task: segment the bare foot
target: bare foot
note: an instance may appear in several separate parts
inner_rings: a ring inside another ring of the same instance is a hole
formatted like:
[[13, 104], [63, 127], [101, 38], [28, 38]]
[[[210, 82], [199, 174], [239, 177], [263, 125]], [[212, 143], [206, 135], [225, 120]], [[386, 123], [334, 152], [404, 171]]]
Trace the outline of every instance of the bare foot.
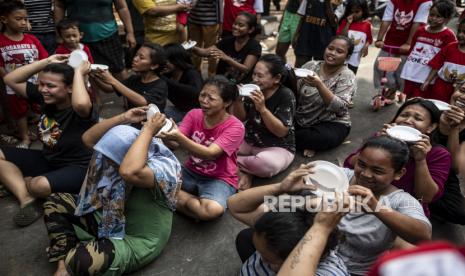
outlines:
[[242, 172], [240, 172], [239, 175], [240, 179], [238, 184], [239, 190], [246, 190], [250, 188], [251, 188], [252, 185], [253, 175]]
[[71, 276], [68, 272], [66, 268], [66, 266], [64, 260], [60, 260], [59, 262], [58, 260], [58, 265], [57, 270], [54, 274], [54, 276]]
[[303, 151], [303, 156], [309, 158], [313, 157], [314, 156], [316, 152], [312, 150], [306, 149]]

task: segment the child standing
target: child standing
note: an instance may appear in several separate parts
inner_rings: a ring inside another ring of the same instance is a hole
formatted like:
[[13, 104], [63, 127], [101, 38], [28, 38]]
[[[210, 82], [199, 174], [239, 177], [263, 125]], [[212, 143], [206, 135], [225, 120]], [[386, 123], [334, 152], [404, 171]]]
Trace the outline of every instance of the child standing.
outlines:
[[465, 22], [463, 19], [459, 24], [457, 34], [458, 42], [453, 42], [444, 47], [428, 64], [432, 69], [422, 87], [425, 90], [435, 77], [437, 76], [434, 83], [425, 97], [439, 100], [449, 102], [455, 85], [461, 85], [465, 83]]
[[[21, 66], [49, 57], [47, 52], [36, 37], [32, 35], [24, 33], [27, 27], [27, 13], [25, 5], [19, 1], [4, 1], [0, 7], [0, 19], [2, 23], [2, 32], [0, 35], [0, 77], [4, 77], [8, 73]], [[28, 133], [27, 113], [29, 109], [29, 103], [22, 97], [17, 95], [10, 87], [6, 86], [6, 90], [10, 112], [17, 125], [19, 134], [20, 142], [16, 147], [24, 148], [28, 148], [31, 142]], [[35, 82], [37, 76], [32, 76], [30, 81]]]
[[420, 27], [414, 35], [410, 52], [402, 71], [401, 76], [405, 81], [403, 93], [409, 98], [414, 97], [429, 97], [430, 93], [430, 87], [426, 80], [431, 69], [428, 64], [440, 50], [452, 42], [456, 41], [455, 33], [446, 26], [449, 21], [455, 13], [455, 4], [451, 1], [445, 0], [441, 0], [434, 3], [430, 11], [428, 18], [428, 25]]
[[[406, 55], [410, 49], [413, 36], [420, 26], [427, 22], [428, 14], [433, 1], [428, 0], [391, 0], [388, 3], [383, 16], [382, 21], [375, 45], [378, 48], [382, 49], [377, 57], [398, 56], [402, 59], [402, 63], [395, 72], [390, 72], [386, 74], [388, 80], [386, 87], [390, 89], [390, 93], [386, 97], [393, 99], [397, 90], [403, 90], [403, 81], [400, 77], [403, 65], [406, 59]], [[383, 76], [383, 72], [379, 70], [377, 60], [374, 64], [374, 85], [376, 90], [379, 90], [381, 77]]]
[[[179, 42], [182, 43], [188, 40], [188, 34], [186, 26], [188, 21], [188, 16], [189, 12], [187, 11], [182, 11], [177, 13], [176, 18], [176, 29], [179, 35]], [[177, 0], [176, 2], [177, 4], [181, 4], [188, 5], [190, 10], [194, 4], [195, 6], [195, 1], [193, 0]]]
[[367, 19], [369, 15], [368, 3], [364, 0], [350, 0], [346, 7], [345, 13], [337, 31], [337, 35], [346, 35], [354, 41], [354, 50], [348, 61], [348, 66], [356, 75], [361, 58], [368, 55], [368, 48], [372, 41], [371, 23]]
[[88, 61], [92, 64], [94, 63], [93, 58], [90, 51], [88, 47], [80, 42], [83, 36], [83, 32], [80, 32], [79, 25], [77, 21], [69, 19], [62, 19], [56, 26], [58, 34], [63, 41], [56, 49], [56, 54], [69, 54], [75, 50], [82, 50], [86, 53], [88, 57]]

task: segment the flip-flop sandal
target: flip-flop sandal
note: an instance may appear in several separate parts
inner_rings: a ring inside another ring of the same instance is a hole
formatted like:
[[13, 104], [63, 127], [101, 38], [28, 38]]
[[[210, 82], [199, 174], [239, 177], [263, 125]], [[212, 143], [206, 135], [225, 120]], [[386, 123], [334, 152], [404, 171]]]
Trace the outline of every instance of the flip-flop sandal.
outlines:
[[17, 148], [25, 149], [29, 149], [30, 145], [30, 143], [21, 142], [17, 144], [16, 147]]
[[38, 200], [35, 200], [26, 204], [24, 207], [20, 208], [20, 209], [17, 214], [13, 216], [13, 220], [16, 225], [22, 227], [23, 227], [27, 226], [31, 224], [42, 216], [42, 207]]

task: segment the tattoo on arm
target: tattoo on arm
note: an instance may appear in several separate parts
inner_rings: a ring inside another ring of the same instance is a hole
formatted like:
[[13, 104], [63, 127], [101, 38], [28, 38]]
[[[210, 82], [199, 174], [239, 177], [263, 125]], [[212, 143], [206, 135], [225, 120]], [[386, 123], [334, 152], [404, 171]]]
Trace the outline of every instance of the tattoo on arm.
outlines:
[[291, 265], [291, 269], [295, 269], [295, 268], [300, 261], [300, 256], [304, 246], [306, 243], [312, 240], [312, 236], [308, 234], [308, 235], [306, 234], [302, 239], [297, 246], [297, 250], [295, 254], [292, 257]]

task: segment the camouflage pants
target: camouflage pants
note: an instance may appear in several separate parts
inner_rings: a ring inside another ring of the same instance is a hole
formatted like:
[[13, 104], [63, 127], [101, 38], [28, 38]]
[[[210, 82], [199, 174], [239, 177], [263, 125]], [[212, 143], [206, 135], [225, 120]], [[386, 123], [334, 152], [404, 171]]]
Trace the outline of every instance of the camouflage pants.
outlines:
[[76, 235], [75, 226], [79, 227], [96, 238], [98, 234], [98, 222], [92, 213], [84, 216], [79, 217], [74, 215], [76, 207], [77, 196], [64, 193], [56, 193], [49, 197], [44, 205], [44, 218], [50, 241], [50, 245], [48, 253], [50, 262], [55, 262], [60, 260], [64, 260], [68, 268], [73, 275], [96, 275], [103, 274], [111, 265], [114, 259], [115, 254], [115, 250], [111, 241], [107, 239], [103, 239], [81, 242]]

